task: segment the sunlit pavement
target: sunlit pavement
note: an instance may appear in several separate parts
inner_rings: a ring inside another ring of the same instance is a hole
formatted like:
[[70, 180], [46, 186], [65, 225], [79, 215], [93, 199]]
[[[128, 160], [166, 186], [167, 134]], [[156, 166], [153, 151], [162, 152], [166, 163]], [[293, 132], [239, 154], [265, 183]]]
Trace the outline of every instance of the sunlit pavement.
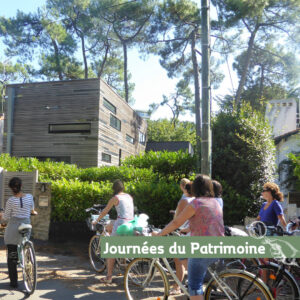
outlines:
[[[95, 299], [100, 300], [126, 300], [123, 284], [123, 273], [117, 269], [114, 275], [114, 280], [112, 284], [103, 284], [98, 280], [106, 274], [97, 274], [91, 269], [87, 252], [88, 243], [77, 243], [54, 244], [44, 242], [42, 243], [35, 242], [36, 253], [38, 265], [38, 275], [37, 288], [33, 295], [28, 297], [25, 292], [22, 274], [20, 268], [18, 273], [19, 285], [18, 289], [10, 289], [9, 283], [6, 259], [6, 251], [3, 242], [3, 238], [0, 238], [0, 299], [10, 300], [29, 299], [42, 299], [65, 300], [74, 299], [91, 300]], [[187, 299], [184, 295], [183, 296], [169, 297], [170, 300], [174, 299], [179, 300]]]

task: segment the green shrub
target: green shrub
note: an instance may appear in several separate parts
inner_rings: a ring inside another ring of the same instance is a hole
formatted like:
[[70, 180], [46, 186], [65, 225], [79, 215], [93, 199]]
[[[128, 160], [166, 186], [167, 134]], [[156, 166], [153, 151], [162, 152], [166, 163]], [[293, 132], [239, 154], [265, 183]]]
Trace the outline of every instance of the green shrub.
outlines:
[[82, 181], [95, 181], [99, 182], [108, 180], [112, 182], [117, 179], [121, 179], [123, 182], [134, 181], [146, 181], [146, 182], [154, 180], [158, 175], [154, 174], [151, 168], [147, 169], [143, 169], [139, 168], [122, 166], [120, 167], [114, 166], [110, 166], [106, 167], [81, 169], [79, 174], [78, 179]]
[[162, 180], [159, 182], [152, 182], [148, 183], [144, 182], [139, 182], [135, 183], [131, 182], [126, 184], [126, 190], [133, 196], [135, 205], [139, 210], [149, 216], [149, 223], [158, 226], [164, 225], [170, 222], [173, 216], [169, 212], [169, 210], [174, 210], [182, 194], [178, 184], [173, 182], [171, 183]]
[[295, 153], [297, 154], [290, 153], [288, 157], [292, 163], [293, 167], [293, 175], [296, 179], [296, 186], [299, 191], [300, 189], [300, 153]]
[[144, 154], [140, 154], [136, 156], [131, 156], [126, 158], [121, 164], [128, 167], [141, 168], [152, 168], [153, 172], [157, 173], [161, 179], [162, 178], [168, 179], [171, 181], [177, 181], [184, 177], [189, 177], [191, 173], [195, 171], [195, 157], [190, 155], [186, 152], [182, 151], [174, 152], [161, 151], [157, 152], [151, 151]]
[[[245, 215], [256, 214], [258, 213], [260, 206], [258, 199], [263, 185], [265, 182], [274, 180], [275, 168], [275, 147], [271, 134], [270, 127], [260, 114], [252, 110], [247, 106], [243, 106], [240, 112], [234, 111], [226, 112], [222, 112], [217, 115], [213, 123], [212, 164], [212, 177], [221, 179], [226, 181], [226, 187], [222, 189], [225, 191], [230, 190], [231, 195], [227, 202], [228, 211], [232, 211], [231, 215], [233, 219], [240, 219], [241, 214]], [[244, 202], [245, 206], [242, 213], [236, 203], [238, 195], [242, 197], [240, 201]], [[232, 214], [236, 214], [235, 218]]]
[[218, 180], [222, 184], [223, 190], [223, 197], [222, 195], [224, 206], [223, 210], [224, 216], [224, 225], [231, 225], [244, 224], [244, 220], [246, 216], [252, 217], [256, 217], [258, 214], [257, 207], [260, 207], [262, 203], [259, 198], [253, 200], [241, 194], [233, 188], [224, 180]]
[[85, 209], [91, 206], [96, 203], [101, 204], [106, 204], [112, 195], [112, 184], [109, 182], [100, 182], [102, 183], [94, 182], [81, 182], [77, 180], [71, 180], [61, 179], [63, 180], [52, 181], [51, 190], [52, 188], [51, 197], [52, 208], [51, 219], [53, 221], [84, 221], [87, 216]]
[[[112, 196], [112, 186], [111, 182], [81, 182], [77, 180], [72, 180], [68, 181], [64, 179], [52, 182], [52, 208], [51, 221], [84, 221], [87, 216], [84, 210], [96, 203], [106, 204]], [[146, 213], [149, 217], [149, 223], [157, 226], [168, 223], [173, 217], [168, 210], [175, 209], [182, 193], [177, 183], [169, 183], [164, 181], [156, 182], [136, 182], [132, 181], [125, 183], [125, 191], [132, 195], [134, 201], [134, 205], [138, 208], [139, 212]], [[115, 218], [115, 212], [111, 210], [110, 215]]]
[[54, 162], [49, 160], [42, 162], [35, 158], [27, 157], [22, 157], [18, 158], [16, 157], [12, 157], [8, 154], [0, 154], [0, 166], [8, 171], [18, 171], [29, 172], [34, 170], [38, 170], [39, 174], [39, 181], [44, 182], [55, 180], [63, 178], [68, 179], [73, 179], [77, 177], [79, 173], [79, 170], [76, 165], [68, 164], [61, 162]]

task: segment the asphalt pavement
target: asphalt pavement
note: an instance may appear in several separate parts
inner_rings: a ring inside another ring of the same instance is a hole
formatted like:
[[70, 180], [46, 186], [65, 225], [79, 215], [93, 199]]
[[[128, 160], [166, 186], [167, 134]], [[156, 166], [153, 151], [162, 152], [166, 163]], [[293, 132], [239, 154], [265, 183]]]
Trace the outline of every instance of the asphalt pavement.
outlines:
[[111, 300], [115, 299], [122, 300], [126, 299], [123, 287], [123, 277], [121, 272], [116, 269], [114, 283], [110, 284], [103, 284], [98, 281], [105, 274], [97, 274], [91, 268], [88, 260], [87, 247], [87, 243], [50, 243], [35, 241], [36, 254], [38, 265], [38, 275], [37, 288], [33, 295], [30, 296], [26, 295], [22, 279], [22, 274], [20, 269], [18, 274], [19, 286], [17, 289], [10, 289], [6, 261], [6, 251], [3, 242], [3, 238], [1, 238], [0, 251], [0, 299], [10, 300], [29, 299], [41, 299], [66, 300], [73, 299], [92, 300], [96, 299]]

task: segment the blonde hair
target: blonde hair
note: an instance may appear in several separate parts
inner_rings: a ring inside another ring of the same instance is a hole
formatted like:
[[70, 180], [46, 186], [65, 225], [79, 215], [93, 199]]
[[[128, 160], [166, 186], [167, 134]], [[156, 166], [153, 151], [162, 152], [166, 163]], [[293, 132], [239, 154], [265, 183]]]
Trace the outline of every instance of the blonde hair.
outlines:
[[186, 178], [182, 178], [180, 182], [180, 187], [181, 185], [184, 189], [186, 185], [186, 184], [190, 183], [190, 180]]

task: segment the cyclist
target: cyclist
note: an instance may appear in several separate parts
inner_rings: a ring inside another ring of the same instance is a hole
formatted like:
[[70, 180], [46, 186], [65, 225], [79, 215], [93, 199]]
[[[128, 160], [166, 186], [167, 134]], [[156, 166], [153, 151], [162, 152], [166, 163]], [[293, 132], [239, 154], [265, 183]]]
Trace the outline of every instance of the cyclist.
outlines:
[[[263, 185], [262, 198], [267, 201], [264, 202], [260, 210], [257, 220], [264, 222], [268, 226], [277, 226], [281, 222], [285, 229], [287, 224], [284, 216], [282, 207], [279, 202], [283, 202], [283, 195], [280, 190], [277, 184], [268, 182]], [[267, 232], [267, 235], [270, 235], [270, 232]]]
[[[124, 186], [121, 180], [118, 179], [113, 182], [113, 188], [114, 196], [111, 198], [106, 206], [100, 214], [97, 219], [93, 224], [97, 224], [104, 216], [106, 216], [113, 206], [115, 206], [117, 213], [117, 219], [114, 223], [112, 231], [112, 236], [116, 235], [117, 228], [121, 225], [134, 219], [134, 209], [133, 198], [128, 194], [124, 192]], [[100, 279], [101, 282], [106, 283], [112, 283], [112, 276], [115, 259], [113, 258], [107, 258], [107, 276]]]
[[[224, 236], [224, 232], [223, 213], [221, 207], [218, 202], [214, 197], [213, 186], [210, 178], [206, 175], [198, 175], [192, 184], [192, 193], [196, 198], [187, 205], [182, 212], [159, 233], [154, 232], [152, 235], [164, 236], [178, 228], [187, 220], [189, 220], [191, 232], [191, 236]], [[188, 281], [190, 297], [191, 300], [203, 300], [203, 283], [208, 266], [216, 260], [213, 258], [188, 258]]]
[[[187, 205], [195, 198], [192, 194], [191, 188], [192, 184], [192, 182], [190, 182], [185, 184], [184, 188], [181, 187], [184, 197], [182, 197], [178, 203], [174, 216], [174, 219], [181, 213], [186, 206]], [[184, 274], [185, 270], [187, 270], [187, 259], [178, 258], [174, 258], [175, 267], [176, 271], [176, 275], [180, 281], [181, 283], [185, 275]], [[183, 233], [187, 233], [185, 234], [190, 235], [189, 221], [186, 221], [180, 228], [180, 232]], [[181, 294], [181, 290], [179, 286], [175, 283], [171, 288], [170, 291], [170, 295], [176, 295]]]
[[22, 242], [22, 235], [17, 231], [21, 223], [30, 224], [30, 215], [35, 214], [33, 196], [30, 194], [25, 194], [21, 191], [22, 183], [21, 179], [17, 177], [13, 177], [9, 182], [9, 186], [12, 191], [13, 196], [8, 199], [6, 203], [4, 213], [0, 213], [0, 217], [2, 220], [2, 222], [8, 223], [5, 232], [4, 237], [4, 241], [7, 247], [7, 259], [8, 269], [10, 281], [10, 285], [13, 289], [18, 287], [18, 280], [17, 267], [18, 259], [17, 246]]

